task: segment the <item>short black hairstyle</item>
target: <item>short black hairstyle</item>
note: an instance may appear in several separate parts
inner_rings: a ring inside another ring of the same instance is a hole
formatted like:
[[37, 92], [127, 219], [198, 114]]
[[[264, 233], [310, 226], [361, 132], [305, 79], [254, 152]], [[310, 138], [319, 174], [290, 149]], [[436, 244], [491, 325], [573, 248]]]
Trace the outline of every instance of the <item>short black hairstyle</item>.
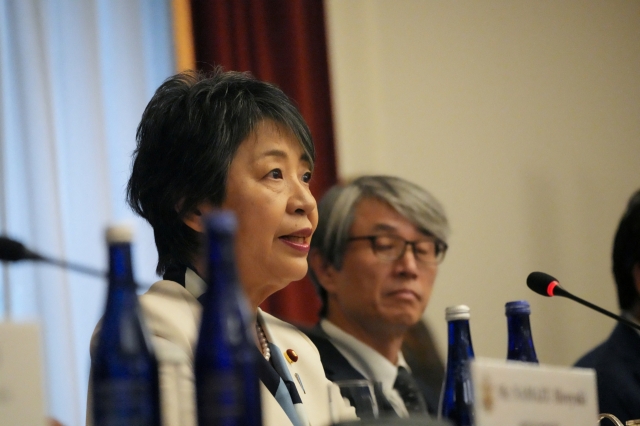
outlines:
[[634, 265], [640, 264], [640, 191], [638, 189], [630, 199], [626, 210], [620, 221], [614, 240], [612, 255], [612, 267], [618, 292], [618, 299], [620, 308], [624, 311], [632, 308], [640, 298], [635, 282], [633, 274]]
[[127, 187], [127, 200], [132, 209], [152, 225], [158, 254], [157, 273], [162, 275], [170, 264], [192, 265], [201, 243], [199, 234], [183, 223], [184, 216], [202, 202], [209, 202], [216, 206], [223, 204], [229, 167], [239, 146], [255, 129], [260, 122], [270, 120], [290, 131], [299, 142], [312, 165], [315, 159], [315, 150], [308, 127], [295, 105], [277, 86], [257, 80], [248, 73], [226, 72], [219, 67], [210, 72], [188, 71], [170, 77], [158, 88], [144, 111], [136, 135], [137, 145], [133, 155], [131, 175]]

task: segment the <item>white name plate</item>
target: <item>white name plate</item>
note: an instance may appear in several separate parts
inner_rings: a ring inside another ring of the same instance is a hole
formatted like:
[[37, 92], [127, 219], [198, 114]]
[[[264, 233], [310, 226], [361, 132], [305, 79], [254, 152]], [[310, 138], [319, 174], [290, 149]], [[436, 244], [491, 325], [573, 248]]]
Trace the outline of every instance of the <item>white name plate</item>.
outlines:
[[45, 425], [45, 412], [42, 357], [40, 339], [40, 330], [37, 324], [31, 323], [22, 323], [0, 322], [0, 425]]
[[505, 361], [494, 359], [479, 358], [473, 361], [471, 367], [475, 402], [474, 406], [476, 426], [581, 426], [598, 424], [598, 409], [595, 372], [590, 369], [570, 368]]

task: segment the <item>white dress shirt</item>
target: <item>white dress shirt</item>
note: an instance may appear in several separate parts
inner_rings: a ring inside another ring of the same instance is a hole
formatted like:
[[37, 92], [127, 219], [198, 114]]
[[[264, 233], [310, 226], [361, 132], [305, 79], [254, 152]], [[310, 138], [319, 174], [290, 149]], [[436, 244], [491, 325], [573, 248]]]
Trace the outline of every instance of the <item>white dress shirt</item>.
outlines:
[[398, 391], [393, 388], [399, 366], [406, 368], [410, 373], [411, 371], [405, 360], [401, 351], [398, 352], [398, 361], [396, 366], [378, 352], [366, 344], [341, 329], [326, 319], [321, 319], [320, 324], [321, 328], [328, 336], [331, 342], [353, 367], [368, 380], [381, 383], [383, 393], [399, 416], [405, 418], [409, 416], [403, 400]]

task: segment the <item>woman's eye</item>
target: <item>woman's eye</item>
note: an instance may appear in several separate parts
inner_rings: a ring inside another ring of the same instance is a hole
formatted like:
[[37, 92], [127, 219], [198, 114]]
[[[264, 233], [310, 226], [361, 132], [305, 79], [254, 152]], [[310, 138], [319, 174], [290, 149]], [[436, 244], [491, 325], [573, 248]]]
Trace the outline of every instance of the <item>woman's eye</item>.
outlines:
[[269, 175], [270, 177], [276, 179], [282, 179], [283, 177], [282, 171], [279, 169], [275, 169], [271, 171], [270, 170]]
[[312, 176], [311, 172], [306, 172], [302, 177], [303, 182], [308, 183], [310, 182]]

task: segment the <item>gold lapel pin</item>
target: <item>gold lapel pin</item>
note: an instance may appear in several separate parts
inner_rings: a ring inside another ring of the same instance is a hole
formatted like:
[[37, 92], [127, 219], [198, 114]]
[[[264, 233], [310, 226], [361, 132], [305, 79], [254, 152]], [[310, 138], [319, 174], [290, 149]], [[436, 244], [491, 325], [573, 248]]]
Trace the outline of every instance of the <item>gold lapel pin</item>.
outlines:
[[296, 352], [292, 349], [287, 349], [285, 353], [285, 357], [287, 361], [291, 364], [297, 362], [299, 358]]

